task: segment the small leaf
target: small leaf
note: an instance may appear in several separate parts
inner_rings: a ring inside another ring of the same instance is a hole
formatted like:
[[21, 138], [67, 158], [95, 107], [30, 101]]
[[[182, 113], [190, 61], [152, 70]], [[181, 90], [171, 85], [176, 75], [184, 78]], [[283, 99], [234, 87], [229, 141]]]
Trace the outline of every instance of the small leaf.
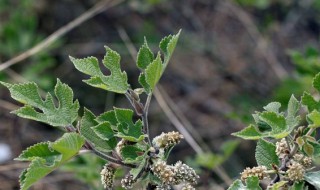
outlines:
[[82, 135], [100, 151], [107, 152], [112, 151], [116, 146], [117, 142], [115, 138], [114, 137], [109, 140], [105, 140], [98, 136], [95, 132], [93, 128], [94, 127], [98, 125], [98, 122], [94, 120], [96, 119], [96, 118], [94, 114], [87, 109], [85, 107], [84, 112], [84, 114], [81, 120], [80, 129], [80, 131], [81, 135]]
[[137, 66], [141, 69], [146, 69], [151, 62], [153, 61], [154, 57], [153, 53], [152, 52], [148, 46], [146, 39], [146, 37], [144, 43], [142, 46], [139, 50], [138, 54], [137, 55]]
[[107, 122], [111, 124], [113, 126], [117, 126], [118, 122], [116, 116], [115, 117], [115, 112], [116, 111], [113, 110], [105, 112], [98, 116], [95, 120], [100, 123]]
[[164, 67], [165, 69], [172, 55], [175, 48], [181, 32], [181, 30], [175, 35], [170, 35], [162, 39], [159, 45], [160, 49], [164, 52]]
[[[28, 149], [19, 156], [19, 158], [25, 157], [32, 158], [31, 162], [28, 168], [21, 173], [20, 177], [20, 182], [21, 190], [26, 190], [32, 185], [36, 182], [56, 169], [69, 160], [75, 155], [76, 155], [83, 145], [85, 141], [81, 136], [76, 133], [66, 133], [59, 139], [55, 142], [47, 144], [48, 143], [40, 144], [36, 145]], [[47, 145], [53, 149], [52, 152], [58, 152], [61, 154], [53, 160], [51, 159], [43, 159], [49, 156], [50, 158], [52, 153], [49, 153], [47, 149]], [[36, 151], [36, 147], [40, 148], [38, 153]], [[43, 155], [48, 152], [47, 156]], [[35, 155], [40, 155], [38, 156]]]
[[262, 134], [256, 130], [256, 129], [253, 125], [249, 125], [249, 126], [238, 132], [234, 133], [232, 133], [232, 135], [248, 140], [257, 140], [261, 138], [262, 136]]
[[138, 161], [140, 163], [143, 158], [143, 154], [144, 154], [143, 150], [137, 147], [138, 146], [130, 145], [126, 145], [128, 146], [124, 146], [121, 150], [121, 155], [125, 163], [134, 163]]
[[160, 53], [158, 53], [157, 57], [153, 61], [146, 69], [145, 71], [146, 81], [150, 87], [150, 88], [152, 91], [158, 82], [162, 74], [163, 69], [163, 65], [161, 61]]
[[247, 189], [250, 190], [262, 190], [260, 186], [259, 185], [259, 181], [258, 177], [254, 176], [250, 177], [249, 176], [246, 180]]
[[290, 190], [308, 190], [308, 188], [304, 186], [305, 182], [296, 182], [291, 186]]
[[303, 138], [302, 137], [298, 137], [296, 140], [296, 142], [298, 145], [300, 149], [302, 149], [302, 145], [303, 146], [305, 142]]
[[309, 124], [309, 127], [312, 128], [316, 128], [320, 127], [320, 112], [319, 112], [316, 110], [313, 111], [307, 115], [308, 120]]
[[303, 105], [307, 106], [309, 112], [313, 112], [311, 111], [316, 110], [320, 111], [320, 103], [313, 98], [310, 94], [311, 93], [305, 92], [304, 93], [302, 97], [301, 96], [301, 101]]
[[[48, 93], [45, 100], [41, 98], [38, 92], [38, 86], [34, 83], [28, 83], [16, 84], [12, 85], [7, 83], [1, 82], [0, 83], [7, 87], [11, 94], [12, 98], [26, 105], [18, 110], [12, 111], [20, 117], [46, 123], [52, 126], [59, 127], [64, 127], [70, 125], [77, 119], [78, 115], [79, 104], [77, 100], [73, 102], [73, 94], [72, 90], [68, 85], [64, 84], [58, 79], [54, 91], [58, 101], [58, 106], [55, 106], [54, 101], [52, 95]], [[35, 109], [37, 109], [42, 110], [40, 112]]]
[[268, 188], [268, 190], [281, 190], [282, 188], [280, 187], [282, 187], [289, 182], [285, 181], [281, 181], [279, 182], [278, 182], [274, 184], [273, 184], [271, 188]]
[[317, 172], [309, 172], [304, 175], [304, 179], [309, 183], [313, 185], [316, 189], [319, 189], [320, 187], [320, 171], [315, 171]]
[[319, 93], [320, 91], [320, 73], [318, 73], [313, 79], [313, 86]]
[[242, 184], [241, 180], [237, 179], [239, 180], [234, 181], [231, 185], [227, 190], [247, 190], [247, 188]]
[[91, 86], [118, 93], [125, 94], [129, 86], [127, 82], [127, 76], [126, 72], [122, 72], [120, 66], [120, 55], [116, 52], [112, 50], [108, 47], [104, 47], [106, 48], [106, 54], [102, 62], [105, 67], [111, 71], [111, 73], [109, 76], [105, 76], [100, 69], [98, 60], [94, 57], [90, 57], [81, 59], [77, 59], [70, 56], [70, 60], [75, 66], [77, 70], [90, 76], [90, 79], [84, 81]]
[[317, 143], [312, 142], [308, 142], [313, 146], [314, 151], [314, 155], [313, 155], [315, 158], [320, 156], [320, 145], [317, 141]]
[[94, 127], [93, 128], [94, 131], [101, 139], [106, 140], [108, 141], [114, 137], [114, 132], [112, 128], [110, 123], [108, 122], [104, 122]]
[[314, 149], [312, 145], [310, 143], [306, 142], [305, 142], [303, 146], [303, 150], [310, 158], [314, 153]]
[[272, 102], [270, 103], [266, 106], [263, 107], [266, 111], [271, 112], [279, 113], [279, 110], [281, 106], [281, 103], [277, 102]]
[[268, 124], [271, 128], [272, 130], [266, 135], [264, 136], [268, 136], [273, 137], [279, 139], [284, 137], [288, 135], [289, 134], [287, 124], [286, 126], [286, 121], [283, 115], [278, 115], [274, 112], [264, 112], [259, 115], [259, 119], [264, 122]]
[[288, 108], [286, 120], [287, 125], [292, 129], [298, 125], [299, 125], [300, 119], [301, 119], [300, 116], [296, 116], [296, 115], [300, 108], [300, 104], [298, 100], [292, 95], [290, 99], [288, 104]]
[[150, 87], [146, 80], [145, 74], [144, 73], [140, 73], [139, 79], [138, 79], [141, 86], [143, 87], [147, 94], [150, 94], [152, 92]]
[[118, 137], [123, 138], [129, 141], [136, 142], [142, 141], [144, 139], [144, 135], [142, 131], [142, 127], [143, 125], [141, 121], [142, 120], [139, 120], [135, 123], [133, 123], [132, 119], [133, 115], [133, 111], [128, 109], [123, 109], [115, 108], [115, 114], [118, 121], [118, 133], [115, 135]]
[[279, 165], [279, 159], [277, 155], [276, 154], [276, 146], [273, 144], [264, 140], [260, 139], [257, 144], [255, 153], [255, 157], [258, 165], [261, 166], [265, 166], [269, 169], [272, 169], [272, 164]]

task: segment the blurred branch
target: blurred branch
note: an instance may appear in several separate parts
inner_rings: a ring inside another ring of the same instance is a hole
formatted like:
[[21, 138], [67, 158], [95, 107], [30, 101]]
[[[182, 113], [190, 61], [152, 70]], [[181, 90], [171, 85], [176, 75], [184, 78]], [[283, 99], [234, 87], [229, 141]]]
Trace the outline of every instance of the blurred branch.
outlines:
[[5, 62], [0, 65], [0, 71], [2, 71], [7, 68], [24, 60], [33, 55], [42, 51], [47, 48], [58, 39], [62, 37], [64, 35], [84, 22], [88, 20], [98, 14], [107, 9], [115, 6], [119, 4], [125, 0], [102, 0], [93, 7], [75, 19], [59, 29], [53, 33], [41, 42], [32, 48], [13, 58]]
[[247, 31], [252, 40], [256, 43], [257, 47], [257, 49], [269, 65], [276, 75], [280, 80], [285, 78], [288, 76], [288, 72], [285, 69], [279, 62], [275, 55], [274, 54], [270, 49], [267, 42], [263, 37], [259, 31], [253, 20], [247, 12], [246, 12], [240, 7], [233, 3], [229, 1], [221, 1], [221, 7], [225, 9], [227, 13], [231, 13], [237, 19], [241, 22]]

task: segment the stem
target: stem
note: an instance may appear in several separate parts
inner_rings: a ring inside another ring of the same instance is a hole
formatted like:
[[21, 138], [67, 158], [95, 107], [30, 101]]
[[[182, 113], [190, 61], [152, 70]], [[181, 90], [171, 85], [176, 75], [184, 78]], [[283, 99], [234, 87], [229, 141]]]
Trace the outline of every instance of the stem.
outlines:
[[149, 131], [148, 118], [148, 112], [152, 96], [152, 93], [148, 95], [145, 105], [143, 113], [141, 117], [143, 122], [144, 128], [144, 133], [147, 134], [147, 139], [150, 146], [151, 144]]
[[100, 152], [94, 149], [92, 149], [92, 152], [101, 158], [110, 162], [114, 162], [113, 163], [121, 165], [127, 167], [132, 168], [136, 168], [136, 165], [123, 163], [122, 161], [114, 158], [110, 156]]

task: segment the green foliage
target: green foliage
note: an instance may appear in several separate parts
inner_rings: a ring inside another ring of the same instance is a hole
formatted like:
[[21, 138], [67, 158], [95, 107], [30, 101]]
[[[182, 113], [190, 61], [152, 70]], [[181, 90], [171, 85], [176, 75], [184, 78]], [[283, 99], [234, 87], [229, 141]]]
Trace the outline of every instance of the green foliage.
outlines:
[[285, 137], [291, 133], [295, 127], [299, 124], [300, 116], [296, 116], [297, 112], [300, 107], [299, 103], [293, 95], [288, 104], [288, 111], [286, 116], [281, 111], [279, 114], [279, 109], [281, 104], [277, 102], [272, 102], [263, 108], [267, 111], [259, 112], [253, 114], [254, 120], [255, 118], [256, 125], [250, 125], [246, 128], [240, 131], [232, 134], [245, 139], [257, 140], [261, 138], [270, 137], [279, 139]]
[[[140, 118], [133, 122], [134, 111], [130, 109], [115, 108], [97, 116], [85, 107], [83, 115], [80, 119], [78, 112], [80, 106], [78, 101], [74, 99], [72, 90], [68, 85], [64, 84], [58, 79], [54, 91], [55, 99], [49, 92], [44, 99], [40, 96], [38, 87], [36, 83], [11, 84], [3, 82], [0, 83], [9, 89], [12, 98], [24, 105], [13, 113], [21, 117], [45, 123], [52, 126], [61, 128], [66, 132], [61, 138], [54, 142], [39, 143], [30, 147], [21, 154], [16, 160], [23, 161], [31, 161], [31, 165], [20, 175], [21, 190], [27, 189], [34, 183], [62, 165], [78, 154], [81, 148], [96, 155], [109, 162], [109, 165], [102, 170], [101, 175], [102, 182], [105, 186], [109, 186], [113, 177], [108, 175], [114, 175], [115, 166], [121, 165], [131, 168], [129, 174], [134, 175], [133, 184], [139, 178], [147, 184], [155, 182], [160, 185], [163, 179], [151, 172], [157, 159], [165, 161], [170, 151], [164, 150], [156, 152], [156, 147], [151, 142], [148, 132], [147, 113], [149, 102], [144, 105], [140, 102], [139, 95], [145, 92], [149, 100], [156, 85], [160, 79], [167, 65], [176, 45], [180, 32], [176, 35], [170, 35], [160, 42], [160, 48], [164, 52], [163, 61], [159, 52], [155, 59], [147, 44], [146, 40], [138, 54], [137, 66], [142, 70], [140, 74], [139, 80], [145, 90], [137, 89], [133, 91], [127, 81], [127, 73], [120, 70], [120, 55], [106, 46], [106, 55], [101, 63], [110, 71], [110, 75], [105, 76], [101, 70], [97, 59], [93, 57], [89, 57], [81, 59], [70, 57], [71, 61], [79, 71], [91, 77], [83, 82], [95, 87], [125, 95]], [[170, 144], [170, 150], [180, 141], [182, 137], [179, 133], [170, 133], [168, 138], [173, 140], [172, 142], [162, 139], [162, 143]], [[190, 167], [189, 171], [195, 181], [198, 177], [194, 172]], [[182, 183], [187, 181], [190, 176], [180, 179]], [[232, 151], [228, 150], [224, 150], [226, 155], [230, 155]], [[96, 179], [96, 175], [91, 175], [92, 180]], [[83, 178], [83, 172], [79, 172]]]
[[277, 155], [276, 154], [276, 147], [274, 144], [261, 139], [260, 139], [257, 144], [255, 153], [255, 157], [258, 165], [261, 166], [265, 166], [269, 169], [272, 169], [272, 165], [279, 165], [279, 159]]
[[94, 57], [90, 57], [82, 59], [76, 59], [70, 56], [70, 59], [78, 70], [90, 76], [90, 79], [84, 81], [91, 86], [118, 93], [125, 94], [129, 87], [129, 85], [127, 82], [127, 75], [125, 71], [122, 72], [120, 68], [120, 55], [116, 52], [112, 50], [108, 47], [104, 47], [106, 48], [106, 54], [102, 62], [104, 66], [110, 70], [111, 75], [105, 76], [100, 69], [98, 60]]
[[[46, 123], [50, 125], [58, 127], [58, 126], [63, 127], [70, 125], [77, 119], [78, 115], [79, 104], [77, 100], [73, 102], [73, 92], [71, 88], [67, 85], [60, 82], [58, 79], [55, 88], [55, 94], [59, 105], [55, 105], [55, 101], [50, 93], [48, 93], [44, 101], [38, 93], [38, 87], [35, 83], [11, 84], [0, 82], [3, 85], [7, 87], [10, 91], [12, 98], [24, 104], [25, 106], [13, 112], [14, 113], [21, 117], [38, 121]], [[37, 111], [36, 109], [40, 109], [42, 112]]]
[[[305, 182], [309, 183], [311, 187], [316, 189], [320, 188], [319, 180], [319, 171], [309, 172], [312, 168], [312, 159], [320, 156], [320, 146], [319, 142], [316, 138], [316, 130], [320, 124], [320, 103], [310, 93], [305, 92], [301, 99], [301, 104], [305, 105], [308, 109], [307, 113], [302, 115], [306, 117], [308, 125], [304, 126], [299, 126], [301, 118], [298, 116], [300, 109], [300, 102], [293, 96], [290, 98], [286, 112], [280, 112], [280, 103], [273, 102], [264, 107], [265, 111], [257, 113], [252, 115], [257, 125], [251, 125], [233, 135], [246, 139], [255, 140], [259, 140], [257, 144], [255, 157], [259, 167], [248, 168], [241, 173], [241, 180], [249, 179], [253, 176], [259, 176], [260, 181], [271, 174], [276, 174], [270, 185], [270, 189], [276, 190], [288, 187], [292, 190], [301, 190], [307, 188]], [[313, 78], [313, 87], [320, 93], [320, 73]], [[243, 189], [243, 184], [237, 181], [231, 186], [235, 189]], [[280, 141], [276, 139], [281, 139]]]
[[254, 176], [253, 177], [249, 177], [246, 181], [246, 186], [244, 185], [243, 184], [240, 180], [236, 180], [228, 189], [229, 190], [262, 190], [260, 186], [259, 185], [259, 181], [258, 177]]
[[52, 143], [43, 143], [37, 144], [33, 146], [22, 152], [22, 154], [16, 159], [23, 161], [31, 161], [31, 162], [28, 168], [21, 173], [20, 180], [21, 190], [27, 190], [31, 185], [51, 172], [63, 164], [76, 155], [84, 143], [84, 139], [79, 135], [75, 133], [68, 133], [63, 135], [60, 139]]

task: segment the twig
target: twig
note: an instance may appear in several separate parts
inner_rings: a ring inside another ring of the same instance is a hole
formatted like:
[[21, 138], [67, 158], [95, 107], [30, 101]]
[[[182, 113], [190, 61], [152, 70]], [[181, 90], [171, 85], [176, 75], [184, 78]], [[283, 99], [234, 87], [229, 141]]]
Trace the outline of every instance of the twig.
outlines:
[[92, 149], [92, 152], [103, 159], [104, 159], [113, 163], [121, 165], [127, 167], [132, 168], [136, 168], [136, 165], [123, 163], [122, 161], [114, 158], [110, 156], [100, 152], [94, 149]]
[[53, 33], [41, 42], [32, 48], [9, 60], [5, 62], [0, 65], [0, 71], [1, 71], [11, 66], [20, 62], [37, 53], [42, 51], [47, 48], [54, 42], [70, 31], [84, 22], [105, 10], [112, 7], [117, 5], [124, 1], [125, 0], [102, 0], [93, 7], [75, 19], [59, 29]]

